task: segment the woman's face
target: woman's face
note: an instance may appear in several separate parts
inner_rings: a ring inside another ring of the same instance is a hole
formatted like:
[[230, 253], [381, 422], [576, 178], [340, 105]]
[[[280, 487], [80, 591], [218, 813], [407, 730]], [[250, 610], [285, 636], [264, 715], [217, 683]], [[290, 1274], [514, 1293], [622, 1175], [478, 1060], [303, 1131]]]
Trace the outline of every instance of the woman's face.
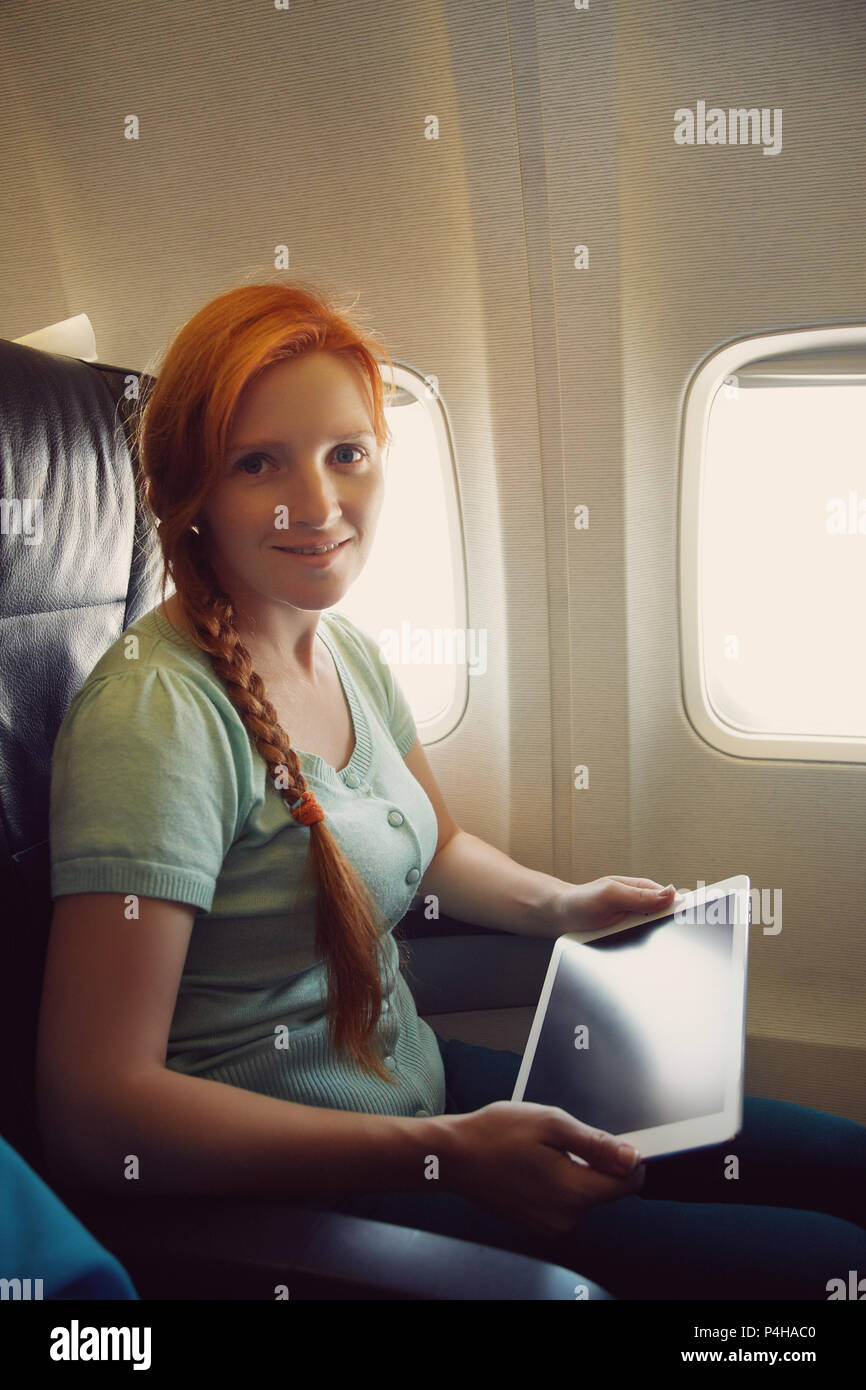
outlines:
[[[361, 572], [371, 549], [384, 495], [384, 469], [358, 374], [334, 354], [318, 351], [300, 359], [270, 365], [244, 390], [232, 423], [221, 479], [198, 518], [214, 568], [234, 603], [263, 634], [278, 635], [288, 608], [319, 611], [337, 604]], [[336, 542], [346, 542], [326, 557], [311, 561], [283, 551], [288, 547], [309, 547]]]

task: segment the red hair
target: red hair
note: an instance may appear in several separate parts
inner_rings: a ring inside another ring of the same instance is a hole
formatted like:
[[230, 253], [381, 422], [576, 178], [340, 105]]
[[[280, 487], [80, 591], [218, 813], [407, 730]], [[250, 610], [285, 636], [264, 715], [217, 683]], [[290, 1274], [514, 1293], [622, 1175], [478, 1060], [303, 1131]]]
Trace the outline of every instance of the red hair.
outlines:
[[[377, 356], [394, 366], [386, 351], [313, 286], [283, 280], [234, 288], [206, 304], [177, 332], [163, 356], [158, 376], [148, 392], [143, 393], [131, 417], [144, 506], [157, 521], [163, 563], [162, 598], [170, 575], [176, 587], [176, 599], [198, 646], [206, 653], [267, 766], [272, 783], [289, 808], [308, 790], [298, 759], [234, 625], [234, 608], [208, 559], [207, 542], [192, 524], [221, 477], [233, 415], [245, 387], [268, 365], [319, 351], [334, 353], [357, 373], [370, 403], [373, 430], [381, 449], [390, 435], [384, 413], [385, 393]], [[309, 860], [317, 891], [315, 948], [325, 963], [328, 989], [328, 1028], [332, 1047], [350, 1054], [362, 1069], [397, 1085], [372, 1046], [371, 1036], [381, 1013], [380, 953], [386, 927], [364, 884], [330, 832], [324, 819], [309, 825]]]

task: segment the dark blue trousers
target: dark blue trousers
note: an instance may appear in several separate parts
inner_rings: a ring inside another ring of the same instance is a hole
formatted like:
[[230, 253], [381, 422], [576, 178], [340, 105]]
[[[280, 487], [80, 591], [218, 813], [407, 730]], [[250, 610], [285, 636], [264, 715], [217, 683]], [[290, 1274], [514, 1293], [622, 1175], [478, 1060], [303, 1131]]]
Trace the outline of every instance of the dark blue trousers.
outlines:
[[[648, 1160], [642, 1192], [588, 1209], [573, 1232], [543, 1237], [516, 1220], [512, 1223], [451, 1192], [382, 1193], [339, 1199], [331, 1209], [493, 1246], [552, 1261], [595, 1282], [619, 1299], [690, 1300], [828, 1299], [828, 1280], [866, 1277], [866, 1128], [849, 1119], [778, 1100], [744, 1097], [743, 1129], [736, 1140], [679, 1155]], [[520, 1054], [439, 1038], [446, 1079], [446, 1113], [466, 1113], [497, 1100], [510, 1100], [521, 1061]], [[723, 1157], [728, 1152], [739, 1156], [739, 1178], [725, 1179]]]

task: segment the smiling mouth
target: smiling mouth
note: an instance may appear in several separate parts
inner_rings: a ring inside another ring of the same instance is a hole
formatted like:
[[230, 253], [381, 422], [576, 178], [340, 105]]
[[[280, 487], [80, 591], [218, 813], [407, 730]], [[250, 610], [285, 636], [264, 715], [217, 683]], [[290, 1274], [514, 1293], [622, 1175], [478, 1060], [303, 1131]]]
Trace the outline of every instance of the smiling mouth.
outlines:
[[341, 548], [352, 539], [347, 537], [344, 541], [316, 547], [274, 547], [286, 553], [317, 555], [330, 553]]

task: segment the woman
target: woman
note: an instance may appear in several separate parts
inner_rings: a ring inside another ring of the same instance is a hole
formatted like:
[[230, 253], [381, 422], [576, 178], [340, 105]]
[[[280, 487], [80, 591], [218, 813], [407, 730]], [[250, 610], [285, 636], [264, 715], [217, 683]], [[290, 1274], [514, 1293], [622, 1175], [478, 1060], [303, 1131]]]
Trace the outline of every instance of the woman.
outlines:
[[[743, 1134], [730, 1145], [637, 1165], [610, 1139], [556, 1108], [510, 1102], [520, 1055], [441, 1040], [418, 1017], [391, 932], [420, 888], [454, 916], [550, 939], [672, 904], [674, 891], [642, 878], [607, 877], [579, 886], [522, 867], [455, 825], [429, 767], [404, 696], [370, 637], [333, 609], [365, 566], [383, 501], [386, 432], [378, 343], [311, 287], [285, 283], [242, 286], [207, 304], [177, 335], [137, 416], [138, 449], [145, 499], [159, 525], [164, 600], [107, 651], [74, 699], [54, 747], [51, 797], [52, 892], [57, 902], [47, 963], [39, 1042], [40, 1119], [49, 1157], [73, 1165], [82, 1182], [147, 1191], [230, 1192], [288, 1197], [556, 1259], [625, 1298], [826, 1298], [828, 1281], [866, 1267], [866, 1129], [849, 1120], [774, 1101], [746, 1098]], [[726, 1150], [740, 1158], [739, 1180], [725, 1178]]]

